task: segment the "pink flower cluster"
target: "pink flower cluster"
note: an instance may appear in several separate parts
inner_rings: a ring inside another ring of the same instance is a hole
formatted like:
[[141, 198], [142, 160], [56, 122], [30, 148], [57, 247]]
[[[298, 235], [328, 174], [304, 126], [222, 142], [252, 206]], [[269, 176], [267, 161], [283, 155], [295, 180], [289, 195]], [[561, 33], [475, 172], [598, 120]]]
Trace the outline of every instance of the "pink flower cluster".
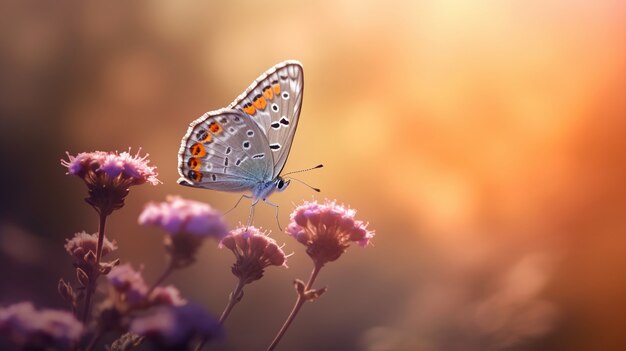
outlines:
[[232, 268], [233, 274], [238, 277], [246, 284], [250, 283], [261, 278], [265, 268], [271, 265], [278, 266], [286, 266], [286, 257], [283, 251], [272, 238], [268, 237], [265, 233], [256, 228], [251, 226], [247, 227], [242, 226], [231, 231], [220, 243], [221, 248], [225, 247], [231, 250], [236, 256], [236, 261]]
[[7, 338], [16, 346], [24, 350], [47, 350], [52, 349], [67, 350], [72, 349], [77, 346], [83, 333], [84, 327], [71, 313], [65, 311], [45, 309], [36, 311], [31, 302], [22, 302], [4, 308], [0, 308], [0, 334]]
[[223, 332], [219, 322], [205, 311], [201, 306], [191, 303], [181, 306], [164, 306], [145, 316], [139, 317], [134, 319], [131, 324], [130, 329], [132, 333], [145, 337], [151, 345], [151, 349], [184, 350], [189, 350], [192, 344], [198, 339], [204, 338], [211, 339], [221, 336]]
[[220, 212], [203, 203], [182, 198], [178, 196], [168, 196], [165, 202], [157, 203], [148, 203], [139, 217], [138, 222], [143, 225], [159, 226], [170, 234], [165, 237], [165, 247], [171, 259], [172, 268], [184, 268], [195, 261], [195, 255], [199, 247], [207, 237], [213, 237], [219, 240], [227, 234], [228, 230]]
[[[68, 254], [74, 258], [74, 263], [75, 267], [83, 269], [84, 272], [90, 273], [92, 269], [91, 268], [95, 262], [98, 238], [98, 233], [90, 234], [83, 232], [76, 233], [72, 239], [66, 239], [65, 249], [68, 253]], [[111, 241], [104, 237], [103, 239], [101, 255], [103, 257], [116, 250], [117, 250], [117, 245], [115, 241]]]
[[205, 237], [212, 236], [219, 240], [227, 234], [228, 230], [226, 225], [222, 219], [222, 214], [205, 203], [184, 199], [179, 196], [167, 196], [166, 201], [159, 203], [152, 202], [147, 204], [138, 219], [139, 224], [144, 225], [151, 225], [158, 226], [173, 235], [181, 233], [188, 233], [198, 237]]
[[297, 207], [291, 215], [291, 222], [286, 230], [288, 234], [307, 247], [307, 253], [318, 266], [335, 260], [343, 254], [349, 246], [349, 242], [355, 242], [363, 247], [367, 246], [370, 240], [374, 236], [374, 232], [367, 229], [367, 224], [361, 221], [355, 220], [356, 211], [327, 200], [322, 205], [317, 202], [307, 202]]
[[109, 216], [113, 211], [123, 207], [125, 198], [128, 194], [130, 186], [148, 183], [155, 185], [159, 183], [154, 167], [148, 165], [147, 155], [141, 158], [138, 153], [133, 156], [128, 152], [116, 153], [110, 153], [99, 151], [83, 153], [73, 156], [68, 153], [68, 160], [61, 160], [61, 164], [68, 169], [68, 174], [80, 177], [87, 186], [89, 195], [85, 200], [97, 210], [102, 216]]
[[133, 156], [129, 152], [115, 153], [97, 151], [93, 152], [84, 152], [72, 157], [68, 152], [68, 160], [62, 160], [62, 165], [68, 167], [68, 174], [78, 176], [83, 178], [91, 172], [98, 174], [103, 174], [111, 178], [115, 178], [119, 177], [130, 180], [131, 185], [139, 185], [147, 182], [156, 185], [160, 182], [157, 178], [156, 167], [149, 166], [148, 155], [140, 157], [139, 152]]
[[148, 297], [149, 289], [140, 272], [134, 270], [130, 264], [124, 264], [113, 268], [107, 276], [108, 281], [115, 292], [114, 297], [115, 303], [118, 307], [122, 306], [129, 309], [140, 308], [145, 308], [154, 305], [164, 304], [171, 305], [181, 305], [185, 304], [185, 300], [181, 298], [180, 293], [174, 286], [160, 287], [156, 287]]

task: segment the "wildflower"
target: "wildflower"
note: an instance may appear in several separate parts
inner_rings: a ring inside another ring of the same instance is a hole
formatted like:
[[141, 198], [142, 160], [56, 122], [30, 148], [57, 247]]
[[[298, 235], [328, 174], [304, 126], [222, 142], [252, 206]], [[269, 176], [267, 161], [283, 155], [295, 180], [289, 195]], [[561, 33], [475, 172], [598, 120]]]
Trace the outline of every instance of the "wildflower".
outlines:
[[151, 295], [151, 303], [158, 305], [162, 304], [166, 305], [179, 306], [183, 305], [187, 303], [187, 301], [181, 297], [180, 291], [172, 285], [167, 285], [169, 286], [161, 287], [159, 286], [154, 289]]
[[140, 272], [134, 270], [130, 264], [124, 264], [113, 268], [107, 277], [108, 281], [115, 292], [116, 300], [131, 307], [135, 307], [145, 303], [147, 296], [149, 290]]
[[171, 305], [182, 305], [187, 302], [182, 298], [178, 289], [171, 285], [165, 287], [157, 286], [151, 290], [145, 282], [143, 277], [139, 271], [135, 271], [130, 264], [125, 264], [113, 268], [107, 278], [114, 292], [112, 300], [128, 309], [139, 308], [146, 308], [151, 306], [164, 304]]
[[[98, 240], [98, 233], [90, 234], [83, 232], [76, 233], [72, 239], [66, 239], [65, 249], [74, 259], [74, 266], [81, 269], [87, 273], [91, 272], [95, 263]], [[115, 241], [111, 241], [104, 237], [103, 238], [101, 255], [103, 257], [118, 249]], [[104, 265], [114, 265], [120, 261], [115, 261]]]
[[262, 278], [265, 268], [271, 265], [280, 266], [286, 266], [286, 257], [284, 252], [278, 246], [274, 240], [258, 229], [254, 227], [244, 227], [242, 226], [230, 232], [220, 243], [221, 248], [225, 247], [231, 250], [235, 254], [236, 260], [232, 268], [233, 274], [242, 280], [245, 285]]
[[214, 317], [210, 315], [200, 306], [196, 304], [191, 303], [183, 306], [165, 306], [159, 308], [151, 314], [136, 318], [132, 322], [130, 328], [131, 332], [144, 337], [151, 343], [154, 349], [188, 350], [196, 338], [211, 339], [222, 335], [222, 331], [218, 321]]
[[306, 251], [316, 264], [322, 266], [326, 263], [336, 260], [347, 250], [350, 242], [355, 242], [364, 247], [368, 245], [370, 239], [374, 236], [374, 232], [369, 230], [364, 222], [355, 220], [356, 211], [327, 200], [323, 205], [316, 202], [306, 202], [302, 205], [297, 207], [291, 215], [291, 222], [286, 230], [288, 234], [307, 247]]
[[169, 233], [165, 238], [165, 246], [171, 258], [175, 268], [180, 268], [190, 265], [195, 259], [195, 254], [201, 243], [208, 237], [219, 239], [223, 238], [228, 232], [226, 225], [222, 219], [221, 213], [204, 203], [184, 199], [178, 196], [168, 196], [165, 202], [157, 203], [148, 203], [139, 217], [138, 222], [142, 225], [158, 226]]
[[268, 351], [274, 350], [291, 324], [293, 320], [305, 302], [315, 300], [327, 291], [326, 287], [315, 290], [312, 286], [321, 269], [326, 263], [337, 260], [349, 247], [350, 242], [355, 242], [364, 247], [368, 245], [370, 240], [374, 235], [373, 231], [369, 231], [365, 222], [355, 220], [356, 211], [327, 200], [322, 204], [311, 202], [307, 202], [297, 207], [291, 215], [291, 221], [286, 230], [288, 234], [307, 247], [306, 252], [313, 259], [314, 267], [307, 284], [297, 278], [293, 283], [298, 296], [292, 311], [268, 348]]
[[132, 156], [129, 152], [115, 153], [96, 151], [88, 153], [83, 153], [73, 156], [68, 153], [68, 160], [61, 160], [61, 164], [69, 169], [67, 174], [77, 176], [83, 179], [88, 188], [89, 196], [84, 200], [91, 205], [102, 215], [108, 215], [113, 211], [122, 207], [126, 196], [128, 195], [130, 186], [148, 183], [155, 185], [159, 183], [154, 167], [148, 165], [147, 155], [141, 158], [138, 153]]
[[31, 302], [21, 302], [4, 308], [0, 308], [0, 334], [17, 349], [66, 350], [71, 349], [78, 345], [84, 329], [82, 324], [70, 313], [65, 311], [46, 309], [37, 311]]
[[134, 270], [130, 264], [115, 266], [107, 276], [110, 287], [108, 297], [103, 301], [99, 307], [98, 329], [102, 332], [113, 330], [128, 330], [130, 319], [134, 312], [146, 310], [152, 307], [165, 305], [178, 306], [186, 304], [179, 291], [172, 285], [164, 287], [158, 286], [148, 287], [140, 271]]

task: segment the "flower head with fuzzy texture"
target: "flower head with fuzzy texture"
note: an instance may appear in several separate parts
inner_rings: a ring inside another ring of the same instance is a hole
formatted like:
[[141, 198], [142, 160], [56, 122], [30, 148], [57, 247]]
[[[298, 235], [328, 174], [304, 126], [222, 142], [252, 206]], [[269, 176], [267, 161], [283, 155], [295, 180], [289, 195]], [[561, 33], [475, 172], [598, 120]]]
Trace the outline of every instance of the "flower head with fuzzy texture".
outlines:
[[232, 268], [233, 274], [239, 278], [246, 284], [250, 283], [261, 278], [265, 268], [271, 265], [278, 266], [286, 266], [286, 256], [282, 249], [278, 246], [274, 240], [255, 227], [251, 226], [246, 227], [242, 226], [231, 231], [220, 243], [221, 248], [225, 247], [231, 250], [236, 256], [236, 261]]
[[182, 298], [178, 289], [171, 284], [165, 287], [157, 286], [153, 290], [148, 297], [150, 290], [145, 282], [141, 272], [134, 270], [130, 264], [124, 264], [113, 268], [107, 277], [114, 293], [112, 297], [113, 304], [124, 309], [130, 309], [145, 308], [156, 305], [182, 305], [187, 302]]
[[73, 348], [78, 345], [84, 329], [83, 325], [70, 313], [65, 311], [45, 309], [41, 310], [36, 310], [31, 302], [21, 302], [4, 308], [0, 308], [0, 335], [4, 336], [16, 349], [33, 350], [51, 350], [68, 350]]
[[178, 196], [168, 196], [165, 202], [157, 203], [152, 202], [147, 204], [138, 219], [139, 224], [144, 225], [159, 226], [169, 234], [165, 237], [165, 245], [177, 268], [185, 267], [195, 261], [195, 253], [204, 239], [211, 237], [219, 240], [229, 233], [221, 213], [204, 203], [186, 199]]
[[116, 293], [116, 300], [131, 307], [135, 307], [144, 304], [147, 299], [148, 288], [140, 272], [134, 270], [130, 264], [123, 264], [112, 269], [107, 278], [111, 286]]
[[149, 165], [148, 155], [141, 157], [138, 153], [132, 156], [129, 152], [115, 153], [96, 151], [85, 153], [80, 153], [74, 157], [67, 152], [68, 160], [61, 160], [61, 164], [69, 169], [67, 174], [77, 176], [84, 180], [88, 188], [89, 196], [85, 200], [103, 215], [108, 215], [113, 211], [120, 208], [124, 205], [124, 199], [128, 195], [130, 186], [148, 183], [155, 185], [159, 183], [155, 167]]
[[[74, 259], [74, 263], [75, 267], [83, 269], [86, 272], [90, 272], [95, 261], [98, 239], [98, 234], [89, 234], [83, 231], [83, 232], [76, 233], [72, 239], [66, 239], [65, 249]], [[115, 241], [109, 241], [105, 236], [103, 239], [101, 256], [103, 257], [116, 250], [117, 246]]]
[[368, 245], [370, 239], [374, 236], [374, 232], [367, 229], [367, 224], [361, 221], [355, 220], [356, 211], [327, 200], [321, 204], [316, 201], [307, 202], [297, 207], [291, 215], [291, 221], [286, 230], [288, 234], [307, 247], [307, 254], [312, 258], [316, 265], [322, 266], [326, 263], [338, 259], [346, 250], [351, 242], [355, 242], [364, 247]]
[[145, 337], [152, 345], [155, 349], [186, 350], [190, 348], [195, 339], [211, 339], [222, 335], [222, 330], [217, 319], [210, 315], [201, 306], [191, 303], [183, 306], [174, 306], [160, 307], [152, 313], [148, 315], [136, 318], [132, 322], [130, 328], [131, 332]]

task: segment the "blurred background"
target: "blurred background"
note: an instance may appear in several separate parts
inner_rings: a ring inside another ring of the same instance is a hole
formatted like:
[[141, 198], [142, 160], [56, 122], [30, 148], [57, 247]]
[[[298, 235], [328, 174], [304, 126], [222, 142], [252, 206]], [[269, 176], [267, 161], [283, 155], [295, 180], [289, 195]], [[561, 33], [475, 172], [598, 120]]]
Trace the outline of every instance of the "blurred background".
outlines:
[[[0, 8], [0, 305], [30, 299], [40, 306], [65, 308], [55, 289], [58, 277], [74, 278], [70, 258], [63, 250], [64, 239], [82, 230], [97, 232], [97, 215], [83, 200], [87, 192], [80, 179], [67, 176], [59, 161], [67, 152], [142, 149], [158, 168], [163, 185], [133, 187], [124, 207], [108, 220], [108, 236], [119, 243], [118, 257], [142, 269], [151, 282], [166, 265], [160, 230], [137, 226], [137, 218], [146, 201], [163, 201], [168, 194], [179, 194], [227, 211], [240, 195], [178, 187], [177, 152], [188, 123], [207, 111], [226, 106], [265, 70], [284, 59], [300, 59], [305, 69], [305, 91], [301, 119], [286, 170], [296, 170], [322, 163], [327, 167], [299, 177], [322, 190], [320, 195], [296, 183], [271, 199], [281, 206], [280, 219], [285, 225], [294, 206], [305, 200], [329, 198], [352, 206], [377, 234], [370, 248], [352, 247], [342, 258], [324, 268], [315, 285], [330, 287], [326, 295], [303, 309], [281, 344], [282, 350], [626, 350], [626, 236], [626, 4], [622, 1], [317, 1], [305, 2], [231, 1], [227, 2], [161, 1], [53, 2], [33, 0], [0, 1]], [[266, 227], [291, 256], [288, 269], [268, 269], [265, 278], [245, 288], [245, 297], [227, 321], [228, 337], [220, 346], [226, 350], [257, 350], [269, 344], [296, 299], [291, 280], [307, 278], [312, 265], [302, 246], [277, 229], [273, 207], [258, 206], [254, 223]], [[209, 241], [203, 246], [197, 264], [170, 277], [188, 299], [197, 301], [219, 316], [236, 281], [229, 269], [235, 258]], [[227, 216], [230, 226], [246, 219], [248, 206], [244, 204]]]

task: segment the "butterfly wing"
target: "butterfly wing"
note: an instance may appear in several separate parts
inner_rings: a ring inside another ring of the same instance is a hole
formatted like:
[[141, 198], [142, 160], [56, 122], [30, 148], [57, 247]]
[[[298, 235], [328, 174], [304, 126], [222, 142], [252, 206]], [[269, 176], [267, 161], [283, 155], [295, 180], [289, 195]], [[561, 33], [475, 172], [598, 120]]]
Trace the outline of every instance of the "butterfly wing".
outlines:
[[253, 82], [248, 89], [233, 102], [229, 107], [243, 111], [255, 121], [265, 133], [273, 159], [273, 171], [272, 178], [278, 176], [286, 163], [296, 130], [301, 109], [303, 94], [303, 69], [300, 63], [296, 61], [285, 61], [271, 68]]
[[246, 114], [236, 109], [220, 109], [222, 110], [208, 112], [191, 123], [186, 134], [182, 139], [178, 157], [180, 178], [177, 183], [184, 185], [222, 191], [230, 191], [237, 192], [249, 190], [255, 187], [258, 183], [273, 179], [273, 161], [269, 145], [261, 128]]

